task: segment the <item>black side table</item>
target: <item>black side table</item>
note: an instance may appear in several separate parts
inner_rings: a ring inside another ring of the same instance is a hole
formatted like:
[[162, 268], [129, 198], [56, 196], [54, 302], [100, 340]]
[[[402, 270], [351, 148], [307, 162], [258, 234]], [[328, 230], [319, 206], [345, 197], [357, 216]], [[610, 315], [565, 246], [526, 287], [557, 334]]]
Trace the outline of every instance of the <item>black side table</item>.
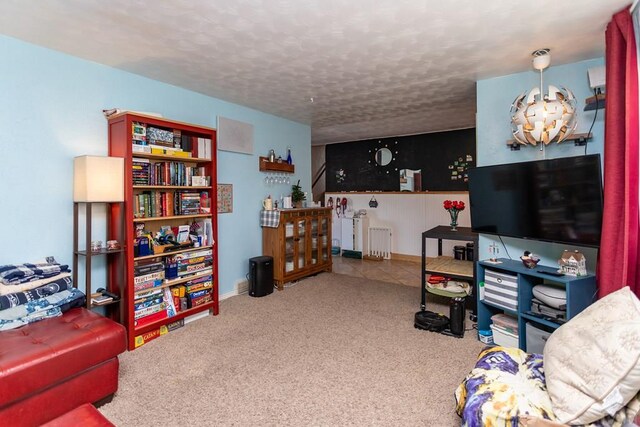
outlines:
[[[470, 298], [467, 298], [467, 308], [472, 309], [471, 320], [475, 322], [477, 315], [477, 289], [475, 263], [478, 259], [478, 234], [472, 231], [470, 227], [457, 227], [457, 231], [452, 231], [450, 226], [438, 226], [422, 233], [422, 275], [421, 298], [421, 311], [426, 310], [426, 292], [427, 274], [436, 274], [464, 281], [470, 281], [472, 286], [472, 294]], [[474, 260], [470, 261], [466, 260], [454, 260], [447, 257], [442, 257], [442, 240], [466, 241], [474, 243]], [[432, 269], [427, 266], [426, 247], [426, 238], [438, 239], [438, 261]]]

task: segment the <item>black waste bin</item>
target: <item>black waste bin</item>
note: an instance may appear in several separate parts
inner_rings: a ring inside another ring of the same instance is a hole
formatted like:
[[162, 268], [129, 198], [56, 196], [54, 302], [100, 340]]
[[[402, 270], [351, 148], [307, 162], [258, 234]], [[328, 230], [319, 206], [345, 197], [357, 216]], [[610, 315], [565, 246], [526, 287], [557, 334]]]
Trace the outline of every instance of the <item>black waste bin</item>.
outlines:
[[261, 256], [257, 257], [254, 257], [249, 260], [249, 295], [253, 297], [262, 297], [271, 294], [273, 291], [274, 286], [273, 263], [273, 258], [269, 256]]

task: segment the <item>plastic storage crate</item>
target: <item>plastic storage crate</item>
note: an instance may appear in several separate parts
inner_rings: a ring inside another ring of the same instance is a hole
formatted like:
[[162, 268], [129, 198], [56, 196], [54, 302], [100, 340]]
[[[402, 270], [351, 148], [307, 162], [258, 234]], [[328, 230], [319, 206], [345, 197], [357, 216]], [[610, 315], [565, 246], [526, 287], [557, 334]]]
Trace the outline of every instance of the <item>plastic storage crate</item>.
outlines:
[[490, 327], [492, 331], [494, 344], [506, 347], [519, 348], [519, 342], [518, 335], [506, 331], [499, 328], [492, 324]]

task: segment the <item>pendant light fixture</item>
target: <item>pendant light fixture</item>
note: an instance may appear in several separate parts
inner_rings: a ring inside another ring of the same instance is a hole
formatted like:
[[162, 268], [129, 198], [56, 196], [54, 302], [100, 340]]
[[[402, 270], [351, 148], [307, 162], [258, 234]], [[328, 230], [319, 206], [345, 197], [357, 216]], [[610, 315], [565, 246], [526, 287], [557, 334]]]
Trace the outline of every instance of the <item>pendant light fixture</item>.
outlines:
[[550, 66], [551, 58], [550, 49], [539, 49], [532, 53], [533, 58], [532, 62], [535, 69], [540, 71], [540, 87], [534, 87], [528, 93], [524, 92], [515, 99], [511, 107], [512, 134], [516, 141], [524, 145], [529, 144], [536, 145], [539, 141], [546, 145], [555, 141], [560, 143], [572, 134], [577, 124], [576, 100], [572, 92], [568, 89], [549, 85], [547, 94], [543, 93], [543, 70]]

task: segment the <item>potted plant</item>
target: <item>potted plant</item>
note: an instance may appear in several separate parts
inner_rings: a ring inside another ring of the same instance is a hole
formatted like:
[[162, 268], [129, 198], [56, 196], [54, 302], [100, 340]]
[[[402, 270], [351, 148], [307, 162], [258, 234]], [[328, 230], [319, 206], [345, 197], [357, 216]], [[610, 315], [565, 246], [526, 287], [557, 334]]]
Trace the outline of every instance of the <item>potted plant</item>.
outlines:
[[292, 185], [292, 189], [291, 196], [294, 207], [298, 208], [302, 207], [302, 203], [306, 198], [306, 196], [302, 189], [300, 185], [300, 179], [299, 181], [298, 179], [297, 184]]

